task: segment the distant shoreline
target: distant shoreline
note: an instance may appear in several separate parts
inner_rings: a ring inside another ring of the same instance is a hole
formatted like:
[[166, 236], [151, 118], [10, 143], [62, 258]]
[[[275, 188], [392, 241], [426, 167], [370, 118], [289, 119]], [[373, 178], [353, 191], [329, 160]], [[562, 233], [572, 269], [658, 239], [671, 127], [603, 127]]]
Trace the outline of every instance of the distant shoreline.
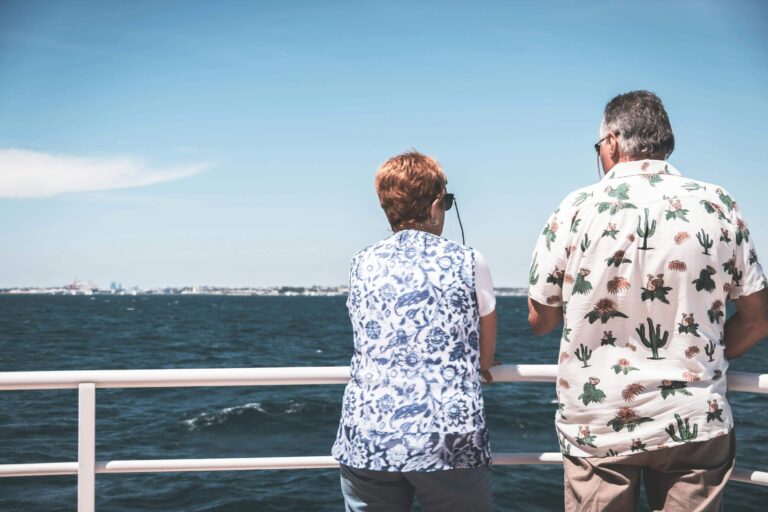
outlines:
[[[280, 287], [252, 288], [200, 287], [170, 287], [151, 289], [113, 289], [107, 290], [84, 287], [42, 288], [32, 287], [10, 288], [0, 289], [0, 295], [13, 296], [25, 295], [66, 296], [98, 296], [102, 297], [125, 296], [217, 296], [250, 297], [254, 296], [267, 297], [288, 297], [292, 296], [315, 297], [336, 297], [349, 295], [347, 287]], [[496, 297], [511, 296], [527, 296], [527, 288], [511, 287], [500, 287], [495, 289]]]

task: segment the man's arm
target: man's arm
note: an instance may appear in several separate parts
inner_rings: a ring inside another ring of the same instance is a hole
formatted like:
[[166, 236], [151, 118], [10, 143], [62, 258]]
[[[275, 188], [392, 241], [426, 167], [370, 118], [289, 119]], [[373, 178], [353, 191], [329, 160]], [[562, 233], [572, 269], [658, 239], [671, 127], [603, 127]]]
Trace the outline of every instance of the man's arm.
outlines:
[[757, 292], [733, 300], [738, 311], [727, 320], [724, 327], [725, 355], [727, 359], [732, 359], [740, 356], [748, 351], [762, 339], [768, 335], [768, 289], [763, 289]]
[[561, 306], [554, 307], [541, 304], [529, 297], [528, 302], [529, 312], [528, 321], [534, 334], [540, 336], [549, 333], [559, 326], [563, 318], [563, 311]]

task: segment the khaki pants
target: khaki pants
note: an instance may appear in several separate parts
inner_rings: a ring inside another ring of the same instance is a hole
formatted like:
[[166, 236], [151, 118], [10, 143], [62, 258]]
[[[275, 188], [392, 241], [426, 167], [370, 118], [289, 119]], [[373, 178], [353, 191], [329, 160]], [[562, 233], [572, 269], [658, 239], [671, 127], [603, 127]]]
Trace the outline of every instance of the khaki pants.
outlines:
[[677, 512], [713, 512], [722, 510], [722, 495], [733, 468], [735, 456], [735, 436], [733, 430], [727, 435], [709, 440], [625, 456], [600, 458], [564, 456], [565, 492], [565, 511], [570, 512], [583, 512], [592, 511], [611, 512], [615, 511], [626, 512], [637, 510], [640, 490], [639, 484], [642, 475], [650, 509], [654, 511]]

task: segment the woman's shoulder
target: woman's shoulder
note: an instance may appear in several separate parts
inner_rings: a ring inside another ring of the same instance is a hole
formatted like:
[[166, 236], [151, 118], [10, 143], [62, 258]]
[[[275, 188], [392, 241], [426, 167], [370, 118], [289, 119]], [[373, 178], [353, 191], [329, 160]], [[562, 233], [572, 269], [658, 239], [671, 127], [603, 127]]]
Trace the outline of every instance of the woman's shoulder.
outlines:
[[378, 253], [383, 250], [392, 249], [393, 245], [392, 236], [374, 242], [357, 251], [352, 255], [351, 262], [353, 263], [370, 255]]

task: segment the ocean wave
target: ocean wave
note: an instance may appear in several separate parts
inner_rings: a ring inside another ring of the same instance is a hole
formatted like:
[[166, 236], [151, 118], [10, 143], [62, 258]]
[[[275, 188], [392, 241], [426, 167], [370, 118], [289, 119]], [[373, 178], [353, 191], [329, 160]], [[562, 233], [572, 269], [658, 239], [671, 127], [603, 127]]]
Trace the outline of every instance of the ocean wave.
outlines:
[[224, 425], [236, 421], [255, 419], [261, 415], [275, 416], [295, 414], [303, 412], [307, 406], [307, 402], [291, 400], [287, 402], [252, 402], [241, 405], [224, 408], [214, 412], [204, 412], [197, 415], [192, 418], [186, 419], [181, 422], [188, 431], [197, 431], [213, 427]]

